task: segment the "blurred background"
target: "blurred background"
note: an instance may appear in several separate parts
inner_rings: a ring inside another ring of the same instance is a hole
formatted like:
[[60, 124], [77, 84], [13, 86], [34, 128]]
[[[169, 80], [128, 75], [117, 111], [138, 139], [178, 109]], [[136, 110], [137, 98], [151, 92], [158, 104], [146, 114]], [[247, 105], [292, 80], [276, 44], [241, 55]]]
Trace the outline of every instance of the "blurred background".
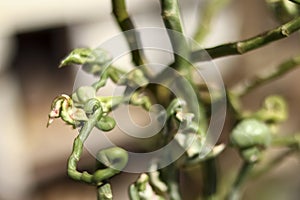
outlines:
[[[77, 67], [69, 67], [58, 69], [59, 62], [74, 48], [81, 47], [96, 47], [120, 32], [111, 13], [110, 1], [90, 0], [45, 0], [41, 1], [37, 0], [0, 0], [0, 155], [0, 200], [21, 200], [96, 199], [94, 188], [70, 180], [66, 175], [66, 163], [72, 147], [73, 140], [77, 133], [58, 119], [50, 128], [46, 128], [49, 110], [53, 98], [62, 93], [72, 93]], [[278, 26], [278, 24], [264, 2], [260, 0], [232, 0], [222, 11], [215, 16], [211, 30], [203, 45], [209, 47], [219, 44], [244, 39]], [[279, 41], [245, 55], [219, 59], [215, 61], [220, 70], [227, 85], [232, 86], [246, 77], [250, 77], [262, 69], [275, 66], [284, 60], [300, 54], [300, 37], [297, 33], [286, 39]], [[300, 199], [300, 161], [295, 156], [287, 159], [267, 175], [247, 185], [245, 199]], [[299, 81], [300, 70], [296, 70], [282, 78], [251, 93], [244, 98], [245, 106], [250, 109], [257, 109], [262, 101], [266, 96], [274, 93], [282, 95], [286, 98], [289, 104], [290, 118], [283, 128], [284, 133], [292, 133], [300, 129], [300, 108], [298, 104], [300, 100]], [[160, 15], [159, 1], [148, 1], [128, 0], [128, 9], [137, 27], [164, 27]], [[186, 34], [192, 36], [198, 18], [197, 11], [201, 10], [204, 0], [186, 0], [180, 2]], [[128, 184], [134, 181], [137, 175], [125, 173], [112, 180], [115, 199], [126, 199], [127, 188]], [[219, 161], [221, 166], [220, 173], [233, 173], [239, 166], [240, 161], [236, 153], [229, 149], [224, 152]], [[183, 185], [189, 186], [195, 194], [200, 192], [198, 188], [188, 184], [201, 176], [195, 171], [195, 176], [182, 175]], [[80, 168], [89, 169], [94, 163], [93, 158], [86, 151], [80, 164]], [[193, 199], [190, 192], [184, 192], [185, 199]], [[120, 139], [119, 143], [126, 143]], [[270, 152], [271, 157], [275, 152]]]

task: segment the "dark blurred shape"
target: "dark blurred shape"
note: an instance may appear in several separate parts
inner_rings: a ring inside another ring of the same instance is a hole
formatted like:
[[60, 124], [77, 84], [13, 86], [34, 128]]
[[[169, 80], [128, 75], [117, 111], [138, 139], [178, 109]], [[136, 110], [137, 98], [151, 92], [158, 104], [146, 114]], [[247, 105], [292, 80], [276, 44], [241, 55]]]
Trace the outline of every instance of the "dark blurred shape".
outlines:
[[70, 50], [70, 46], [68, 36], [68, 32], [66, 27], [60, 27], [56, 28], [51, 28], [43, 30], [39, 30], [28, 32], [15, 34], [16, 46], [16, 51], [12, 61], [12, 67], [20, 82], [21, 88], [25, 99], [25, 103], [36, 103], [33, 98], [37, 95], [40, 97], [54, 88], [57, 88], [63, 90], [63, 86], [68, 86], [72, 85], [72, 77], [71, 68], [67, 68], [58, 70], [57, 66], [59, 65], [60, 61]]

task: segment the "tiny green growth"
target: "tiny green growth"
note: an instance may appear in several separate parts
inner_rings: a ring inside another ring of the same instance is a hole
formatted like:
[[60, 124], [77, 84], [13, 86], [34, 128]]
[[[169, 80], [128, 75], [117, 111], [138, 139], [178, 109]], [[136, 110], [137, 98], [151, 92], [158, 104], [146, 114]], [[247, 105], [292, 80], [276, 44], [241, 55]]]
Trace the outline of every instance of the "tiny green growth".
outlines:
[[255, 119], [245, 119], [239, 123], [233, 130], [231, 134], [231, 141], [233, 145], [241, 149], [244, 149], [257, 146], [258, 147], [267, 147], [271, 142], [271, 131], [269, 127], [263, 122], [259, 121]]

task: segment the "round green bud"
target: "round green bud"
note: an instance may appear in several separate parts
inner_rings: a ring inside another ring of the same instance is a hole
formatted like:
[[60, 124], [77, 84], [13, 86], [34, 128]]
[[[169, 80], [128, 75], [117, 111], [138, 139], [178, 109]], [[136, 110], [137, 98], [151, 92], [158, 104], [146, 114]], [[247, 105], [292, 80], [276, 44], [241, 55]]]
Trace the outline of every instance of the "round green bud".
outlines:
[[255, 119], [244, 119], [234, 128], [231, 134], [231, 143], [235, 146], [240, 147], [238, 148], [244, 149], [257, 146], [265, 147], [269, 145], [271, 141], [271, 131], [270, 129], [265, 123]]
[[79, 87], [76, 91], [76, 95], [77, 97], [74, 96], [74, 98], [77, 98], [79, 102], [85, 103], [87, 101], [92, 98], [95, 98], [96, 94], [96, 89], [91, 86], [81, 86], [83, 87]]
[[114, 119], [112, 117], [108, 116], [104, 116], [97, 122], [96, 126], [97, 128], [103, 131], [109, 131], [113, 129], [115, 127], [116, 123]]
[[93, 98], [89, 100], [85, 103], [83, 110], [84, 108], [84, 110], [87, 115], [92, 114], [99, 108], [101, 107], [101, 105], [98, 99]]
[[123, 149], [119, 147], [109, 147], [111, 148], [104, 149], [98, 152], [96, 156], [98, 161], [110, 168], [121, 171], [127, 164], [128, 160], [128, 152]]
[[248, 162], [249, 163], [253, 163], [258, 162], [261, 158], [262, 154], [260, 149], [256, 147], [252, 147], [252, 148], [245, 149], [240, 152], [240, 153], [244, 160]]

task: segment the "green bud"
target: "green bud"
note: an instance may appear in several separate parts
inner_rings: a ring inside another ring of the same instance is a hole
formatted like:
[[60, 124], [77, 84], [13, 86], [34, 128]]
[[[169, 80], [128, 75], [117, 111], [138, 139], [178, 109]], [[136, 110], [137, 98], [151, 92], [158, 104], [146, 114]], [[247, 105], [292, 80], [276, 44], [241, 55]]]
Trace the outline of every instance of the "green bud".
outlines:
[[110, 184], [108, 183], [103, 184], [105, 185], [100, 186], [100, 188], [98, 190], [98, 195], [101, 200], [113, 200], [113, 196]]
[[94, 60], [90, 60], [90, 61], [83, 64], [82, 69], [87, 72], [91, 74], [98, 75], [100, 75], [107, 66], [111, 63], [112, 59], [111, 55], [106, 51], [102, 49], [98, 48], [99, 49], [94, 49], [92, 53], [93, 55]]
[[127, 83], [130, 87], [143, 86], [147, 84], [148, 84], [148, 80], [145, 77], [143, 73], [140, 69], [135, 69], [131, 71], [127, 74], [126, 78], [127, 82]]
[[261, 147], [265, 147], [269, 145], [271, 141], [271, 132], [269, 127], [264, 123], [258, 120], [254, 119], [244, 119], [234, 128], [231, 134], [231, 143], [235, 146], [239, 147], [240, 149], [244, 149], [257, 146]]
[[285, 121], [287, 118], [287, 105], [285, 101], [281, 96], [274, 95], [267, 97], [264, 101], [262, 108], [252, 116], [263, 121], [269, 122], [272, 123], [276, 123]]
[[182, 111], [184, 106], [186, 105], [186, 102], [183, 100], [179, 98], [177, 98], [173, 100], [172, 101], [169, 105], [166, 112], [167, 112], [167, 117], [170, 117], [172, 115]]
[[49, 116], [47, 127], [52, 123], [55, 118], [59, 118], [59, 117], [68, 124], [73, 126], [74, 129], [75, 127], [75, 121], [72, 116], [73, 112], [73, 102], [71, 98], [67, 95], [63, 94], [54, 99], [51, 106], [51, 110], [48, 116]]
[[85, 103], [84, 107], [84, 111], [85, 111], [87, 115], [93, 114], [97, 109], [102, 108], [101, 105], [101, 103], [96, 99], [94, 98], [89, 100]]
[[74, 120], [79, 122], [82, 121], [87, 121], [88, 119], [84, 111], [85, 110], [79, 109], [74, 107], [72, 110], [72, 115], [71, 115]]
[[79, 87], [75, 92], [75, 95], [72, 95], [72, 100], [74, 97], [74, 101], [77, 100], [78, 100], [78, 102], [84, 103], [90, 99], [95, 98], [96, 96], [96, 90], [91, 86], [81, 86], [83, 87]]
[[114, 119], [112, 117], [108, 116], [104, 116], [97, 122], [96, 126], [97, 128], [103, 131], [109, 131], [113, 129], [115, 127], [116, 123]]
[[142, 173], [139, 177], [135, 183], [130, 186], [130, 197], [135, 200], [144, 200], [153, 199], [160, 200], [164, 200], [165, 198], [156, 193], [152, 186], [149, 182], [149, 177], [146, 173]]
[[130, 100], [130, 104], [137, 106], [141, 106], [146, 110], [150, 110], [151, 105], [152, 105], [151, 101], [148, 96], [146, 96], [138, 92], [134, 92], [131, 97]]
[[254, 163], [260, 161], [262, 154], [260, 149], [256, 147], [252, 147], [252, 148], [245, 149], [240, 152], [244, 160], [248, 162], [249, 163]]
[[123, 149], [119, 147], [113, 147], [105, 149], [104, 149], [98, 152], [97, 156], [97, 160], [106, 166], [110, 168], [115, 169], [120, 171], [127, 165], [128, 159], [128, 152]]
[[190, 158], [197, 156], [203, 147], [201, 137], [198, 135], [194, 133], [182, 133], [180, 132], [176, 134], [174, 138], [183, 149], [186, 149], [186, 153], [189, 159]]

